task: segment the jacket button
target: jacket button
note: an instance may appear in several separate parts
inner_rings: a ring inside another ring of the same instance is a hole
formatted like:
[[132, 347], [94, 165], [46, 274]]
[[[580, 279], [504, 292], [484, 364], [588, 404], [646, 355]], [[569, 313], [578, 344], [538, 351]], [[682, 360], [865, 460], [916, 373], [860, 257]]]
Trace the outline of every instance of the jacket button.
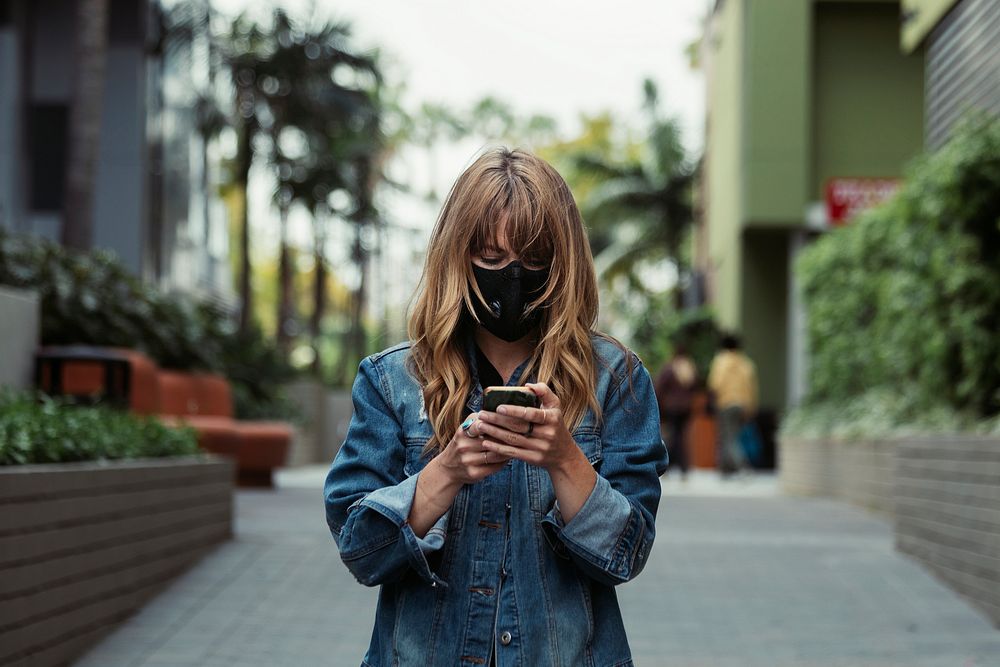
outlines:
[[500, 637], [500, 642], [505, 646], [509, 645], [512, 639], [512, 634], [508, 631], [504, 631]]

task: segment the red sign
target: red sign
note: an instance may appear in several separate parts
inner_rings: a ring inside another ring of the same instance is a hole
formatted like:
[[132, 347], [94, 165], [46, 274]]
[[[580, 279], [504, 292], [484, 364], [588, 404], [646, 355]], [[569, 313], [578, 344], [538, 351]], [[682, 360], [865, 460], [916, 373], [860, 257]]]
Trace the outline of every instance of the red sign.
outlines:
[[827, 181], [825, 194], [827, 217], [831, 225], [840, 225], [847, 222], [861, 211], [875, 206], [892, 197], [901, 185], [901, 180], [896, 178], [833, 178]]

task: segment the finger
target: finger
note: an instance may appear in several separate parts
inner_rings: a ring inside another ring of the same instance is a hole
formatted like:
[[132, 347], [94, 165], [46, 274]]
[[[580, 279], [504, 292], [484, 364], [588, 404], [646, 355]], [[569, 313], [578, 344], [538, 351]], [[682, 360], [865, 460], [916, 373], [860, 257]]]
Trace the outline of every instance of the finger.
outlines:
[[527, 383], [525, 386], [532, 390], [540, 400], [542, 408], [550, 409], [560, 407], [560, 402], [557, 396], [551, 390], [545, 382], [540, 383]]
[[527, 433], [531, 424], [528, 420], [514, 416], [507, 415], [488, 412], [483, 412], [481, 415], [482, 422], [496, 425], [513, 432], [523, 433]]
[[505, 465], [510, 458], [491, 450], [480, 449], [475, 452], [466, 452], [461, 457], [461, 462], [466, 468], [473, 469], [478, 469]]
[[482, 422], [481, 427], [483, 435], [495, 441], [504, 443], [519, 448], [536, 449], [540, 448], [539, 443], [535, 438], [529, 437], [523, 434], [505, 429], [495, 425]]
[[519, 406], [513, 406], [505, 405], [498, 408], [502, 415], [511, 416], [535, 424], [546, 424], [551, 422], [558, 413], [555, 409], [537, 408], [530, 408]]
[[542, 458], [539, 452], [512, 446], [492, 440], [487, 439], [483, 441], [483, 447], [503, 456], [508, 458], [517, 459], [532, 464], [536, 465], [540, 463]]
[[471, 439], [476, 439], [480, 437], [478, 425], [480, 414], [476, 412], [469, 414], [459, 427], [460, 434]]

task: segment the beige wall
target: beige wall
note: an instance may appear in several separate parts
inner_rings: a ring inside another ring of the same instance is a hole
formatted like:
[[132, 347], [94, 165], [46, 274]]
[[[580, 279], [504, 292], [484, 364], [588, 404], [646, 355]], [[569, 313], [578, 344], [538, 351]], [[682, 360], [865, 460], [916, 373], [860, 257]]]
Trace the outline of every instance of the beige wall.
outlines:
[[712, 33], [709, 37], [707, 66], [711, 70], [708, 76], [705, 175], [705, 218], [708, 266], [702, 268], [708, 276], [710, 300], [714, 303], [721, 325], [730, 328], [737, 327], [739, 320], [739, 288], [740, 257], [738, 233], [743, 196], [742, 167], [742, 116], [743, 38], [742, 34], [743, 2], [732, 0], [723, 4], [722, 11], [713, 18]]

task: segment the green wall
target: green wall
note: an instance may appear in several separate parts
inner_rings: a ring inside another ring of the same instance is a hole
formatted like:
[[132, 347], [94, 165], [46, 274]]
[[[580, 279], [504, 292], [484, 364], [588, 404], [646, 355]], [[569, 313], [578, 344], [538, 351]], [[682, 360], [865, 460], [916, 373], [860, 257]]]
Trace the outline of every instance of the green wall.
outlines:
[[808, 195], [811, 200], [822, 200], [824, 182], [832, 176], [899, 176], [905, 163], [922, 149], [924, 92], [923, 79], [923, 59], [920, 54], [904, 55], [898, 48], [899, 11], [896, 5], [821, 3], [816, 6], [816, 32], [813, 82], [815, 117], [813, 129], [812, 178]]
[[746, 198], [743, 213], [744, 224], [797, 226], [802, 224], [805, 196], [808, 189], [808, 145], [810, 121], [810, 96], [811, 2], [800, 0], [744, 0], [747, 7], [745, 61], [744, 173]]

